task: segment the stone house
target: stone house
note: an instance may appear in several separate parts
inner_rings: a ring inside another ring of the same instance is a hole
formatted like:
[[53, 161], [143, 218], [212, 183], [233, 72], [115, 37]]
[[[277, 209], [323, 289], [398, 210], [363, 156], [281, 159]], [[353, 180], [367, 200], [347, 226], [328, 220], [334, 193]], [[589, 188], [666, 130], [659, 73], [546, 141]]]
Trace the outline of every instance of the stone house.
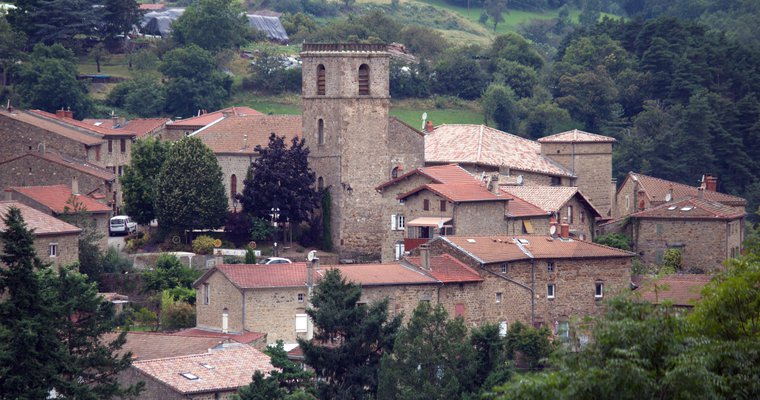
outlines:
[[3, 220], [11, 207], [19, 208], [21, 212], [28, 229], [33, 230], [35, 252], [43, 263], [50, 263], [57, 267], [75, 262], [79, 260], [78, 239], [81, 229], [19, 202], [13, 201], [0, 201], [0, 222], [0, 231], [5, 231], [6, 226]]
[[257, 146], [267, 147], [270, 135], [274, 133], [279, 136], [284, 136], [286, 145], [289, 149], [292, 138], [296, 137], [302, 138], [302, 116], [276, 115], [264, 115], [259, 113], [255, 115], [237, 116], [232, 115], [219, 117], [217, 120], [190, 134], [197, 137], [213, 151], [221, 167], [230, 209], [236, 212], [239, 207], [235, 195], [243, 193], [244, 181], [254, 159], [258, 157]]
[[212, 112], [206, 112], [206, 110], [200, 110], [197, 116], [185, 119], [179, 119], [167, 122], [164, 129], [158, 137], [162, 140], [175, 141], [187, 136], [196, 131], [222, 118], [232, 116], [247, 116], [264, 115], [260, 112], [248, 107], [231, 107]]
[[163, 136], [166, 129], [166, 124], [172, 120], [165, 118], [138, 118], [130, 120], [114, 116], [108, 119], [85, 119], [81, 122], [96, 126], [104, 126], [119, 131], [127, 131], [135, 134], [137, 139], [147, 137], [152, 137], [159, 138]]
[[386, 224], [382, 211], [387, 205], [375, 191], [376, 187], [390, 178], [423, 165], [425, 134], [396, 119], [389, 117], [390, 98], [389, 89], [389, 53], [385, 45], [373, 44], [304, 44], [301, 55], [303, 76], [302, 91], [303, 113], [303, 134], [310, 151], [309, 164], [317, 176], [318, 186], [329, 188], [332, 200], [331, 209], [332, 241], [341, 258], [379, 259]]
[[31, 151], [0, 162], [0, 187], [5, 188], [15, 186], [23, 187], [30, 186], [62, 185], [71, 186], [77, 185], [78, 193], [91, 197], [107, 204], [113, 210], [117, 210], [117, 176], [110, 171], [91, 163], [57, 153]]
[[252, 377], [257, 370], [267, 375], [273, 368], [269, 356], [250, 346], [238, 343], [220, 345], [198, 354], [134, 361], [130, 368], [119, 374], [119, 382], [123, 385], [129, 385], [144, 381], [145, 387], [139, 398], [171, 400], [190, 399], [197, 400], [232, 399], [236, 396], [238, 389], [251, 383]]
[[572, 320], [599, 314], [603, 309], [602, 299], [628, 291], [631, 279], [630, 266], [633, 253], [571, 238], [534, 235], [512, 236], [441, 236], [428, 243], [432, 255], [449, 254], [477, 271], [483, 279], [478, 293], [483, 304], [489, 304], [482, 318], [486, 321], [498, 321], [505, 331], [509, 324], [518, 321], [535, 326], [546, 326], [562, 337], [569, 337]]
[[198, 329], [235, 332], [265, 332], [270, 344], [282, 339], [285, 343], [294, 343], [297, 337], [312, 338], [313, 327], [305, 311], [308, 307], [312, 285], [320, 280], [327, 269], [339, 269], [346, 279], [362, 286], [362, 297], [359, 303], [373, 302], [388, 298], [391, 315], [403, 315], [408, 318], [421, 300], [443, 305], [453, 314], [462, 315], [467, 322], [479, 321], [477, 298], [475, 294], [482, 279], [475, 271], [449, 256], [430, 257], [425, 263], [409, 261], [385, 264], [349, 264], [320, 267], [318, 263], [301, 263], [270, 265], [219, 265], [205, 273], [194, 285], [198, 294], [196, 308]]
[[734, 207], [706, 199], [707, 192], [702, 192], [705, 198], [688, 197], [658, 205], [632, 214], [604, 225], [601, 230], [605, 233], [622, 233], [630, 238], [633, 251], [637, 253], [646, 265], [661, 264], [666, 250], [675, 249], [682, 251], [682, 267], [710, 271], [719, 268], [725, 259], [740, 256], [744, 239], [745, 215], [742, 207]]
[[625, 179], [616, 193], [613, 216], [618, 219], [634, 213], [656, 207], [671, 201], [677, 201], [689, 197], [700, 197], [700, 193], [704, 199], [720, 203], [733, 208], [744, 213], [747, 201], [740, 197], [718, 192], [718, 179], [710, 175], [705, 175], [699, 188], [633, 172], [629, 172]]
[[111, 208], [93, 198], [78, 193], [78, 188], [64, 185], [54, 185], [50, 186], [9, 187], [5, 189], [5, 200], [14, 200], [36, 209], [54, 217], [65, 220], [74, 212], [74, 204], [80, 204], [86, 211], [86, 218], [92, 221], [97, 232], [101, 234], [99, 245], [100, 250], [104, 251], [108, 249], [109, 220], [112, 215]]
[[[501, 187], [507, 195], [521, 199], [543, 210], [545, 214], [550, 214], [555, 220], [569, 225], [571, 236], [577, 239], [591, 241], [594, 236], [596, 220], [602, 216], [578, 187], [556, 186], [533, 186], [523, 185], [519, 186], [510, 185]], [[517, 234], [540, 234], [545, 235], [549, 234], [549, 225], [545, 224], [547, 218], [537, 222], [545, 222], [534, 224], [530, 220], [528, 225], [523, 222], [522, 232], [513, 232]]]

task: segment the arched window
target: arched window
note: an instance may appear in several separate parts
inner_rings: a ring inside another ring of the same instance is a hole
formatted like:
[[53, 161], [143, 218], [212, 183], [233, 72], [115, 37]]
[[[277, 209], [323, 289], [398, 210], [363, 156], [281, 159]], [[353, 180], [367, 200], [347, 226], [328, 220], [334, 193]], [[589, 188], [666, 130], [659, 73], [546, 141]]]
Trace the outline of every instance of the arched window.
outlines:
[[359, 95], [370, 95], [370, 72], [368, 64], [362, 64], [359, 68], [358, 75], [359, 91]]
[[317, 187], [320, 191], [324, 189], [324, 181], [323, 177], [319, 177], [317, 183]]
[[237, 179], [235, 174], [232, 174], [230, 178], [230, 198], [234, 200], [237, 193]]
[[320, 118], [318, 121], [318, 144], [321, 145], [325, 144], [324, 129], [324, 120]]
[[391, 172], [391, 178], [394, 179], [398, 178], [399, 172], [399, 167], [397, 166], [398, 167], [394, 167]]
[[317, 95], [326, 95], [326, 71], [324, 65], [319, 64], [317, 68]]

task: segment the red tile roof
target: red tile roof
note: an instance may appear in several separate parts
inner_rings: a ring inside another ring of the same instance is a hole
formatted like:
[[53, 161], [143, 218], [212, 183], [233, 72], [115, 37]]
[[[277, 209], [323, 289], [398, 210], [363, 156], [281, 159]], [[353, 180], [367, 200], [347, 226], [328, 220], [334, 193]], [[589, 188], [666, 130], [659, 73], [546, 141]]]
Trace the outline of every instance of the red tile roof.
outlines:
[[156, 4], [149, 4], [141, 3], [143, 4], [139, 4], [139, 10], [144, 10], [151, 11], [162, 10], [166, 7], [165, 4], [160, 3]]
[[406, 193], [398, 195], [397, 199], [405, 199], [412, 195], [424, 190], [428, 190], [452, 202], [468, 202], [491, 201], [508, 201], [511, 197], [507, 195], [495, 195], [479, 184], [475, 181], [470, 184], [430, 184], [422, 185]]
[[[223, 338], [208, 336], [200, 336], [182, 335], [160, 332], [128, 332], [126, 336], [126, 342], [122, 347], [118, 354], [123, 355], [130, 351], [134, 360], [149, 360], [206, 353], [211, 349], [221, 345], [227, 341]], [[102, 341], [109, 343], [117, 338], [120, 333], [112, 332], [103, 336]]]
[[593, 142], [597, 143], [614, 142], [617, 140], [611, 137], [586, 132], [575, 129], [573, 130], [546, 136], [538, 139], [538, 142], [542, 143], [546, 142], [563, 143], [578, 143]]
[[4, 231], [7, 227], [3, 221], [8, 211], [11, 207], [15, 207], [21, 210], [22, 215], [26, 224], [29, 229], [33, 230], [35, 235], [77, 234], [81, 233], [81, 229], [73, 225], [67, 223], [52, 216], [15, 201], [0, 201], [0, 227], [0, 231]]
[[[632, 179], [637, 182], [646, 195], [649, 201], [653, 203], [660, 203], [665, 201], [666, 196], [672, 187], [673, 193], [672, 200], [678, 200], [687, 197], [699, 197], [699, 188], [662, 179], [631, 172], [629, 172], [626, 181]], [[746, 206], [746, 200], [740, 197], [718, 192], [710, 191], [705, 190], [704, 193], [704, 198], [710, 200], [733, 206]], [[621, 187], [625, 186], [625, 181]]]
[[518, 236], [452, 236], [440, 237], [433, 240], [443, 240], [468, 254], [480, 262], [489, 263], [521, 260], [534, 258], [539, 259], [597, 258], [626, 257], [633, 257], [633, 253], [593, 243], [571, 239], [552, 238], [548, 236], [532, 235], [522, 235]]
[[290, 146], [290, 140], [294, 137], [302, 137], [302, 117], [287, 115], [260, 115], [231, 116], [209, 125], [192, 134], [200, 139], [217, 154], [255, 154], [254, 148], [258, 145], [267, 147], [271, 133], [286, 137], [286, 145]]
[[[442, 254], [444, 255], [430, 257], [430, 268], [429, 274], [438, 280], [444, 283], [456, 283], [479, 282], [483, 281], [478, 272], [466, 265], [449, 254]], [[418, 256], [414, 257], [407, 257], [404, 259], [420, 269], [421, 267], [421, 257]]]
[[143, 137], [165, 125], [165, 124], [171, 120], [167, 118], [139, 118], [126, 121], [123, 128], [135, 133], [139, 137]]
[[427, 163], [462, 163], [487, 165], [497, 167], [504, 166], [515, 170], [535, 172], [555, 176], [574, 176], [571, 172], [552, 160], [541, 155], [540, 143], [482, 125], [440, 125], [425, 137], [425, 159]]
[[380, 190], [393, 185], [412, 176], [419, 175], [425, 176], [434, 183], [449, 183], [453, 184], [460, 183], [471, 183], [474, 178], [477, 182], [481, 182], [456, 163], [455, 164], [443, 165], [419, 168], [410, 171], [396, 178], [386, 182], [377, 187], [376, 190]]
[[594, 212], [596, 217], [600, 217], [601, 215], [578, 189], [577, 187], [563, 186], [534, 186], [530, 185], [522, 186], [503, 186], [501, 189], [508, 194], [516, 196], [548, 212], [557, 212], [572, 198], [577, 196], [580, 201], [585, 204]]
[[[47, 207], [53, 212], [59, 214], [63, 214], [66, 207], [72, 208], [70, 204], [67, 204], [72, 196], [71, 187], [64, 185], [53, 185], [51, 186], [12, 187], [5, 190], [8, 191], [14, 191], [31, 199]], [[76, 198], [86, 209], [90, 213], [103, 213], [112, 212], [111, 208], [103, 204], [88, 196], [77, 194]]]
[[403, 285], [404, 284], [434, 284], [438, 282], [434, 279], [417, 269], [407, 267], [399, 263], [389, 263], [387, 264], [348, 264], [328, 266], [321, 268], [318, 275], [320, 279], [324, 276], [325, 271], [331, 269], [338, 269], [346, 280], [365, 286]]
[[116, 175], [108, 170], [83, 161], [51, 152], [40, 153], [32, 151], [6, 160], [0, 161], [0, 165], [25, 157], [36, 157], [62, 166], [66, 168], [71, 168], [92, 176], [108, 181], [113, 181], [116, 179]]
[[189, 337], [199, 337], [223, 339], [245, 344], [248, 344], [266, 337], [266, 333], [255, 332], [231, 333], [225, 333], [214, 331], [210, 331], [197, 328], [190, 328], [173, 333], [174, 336]]
[[[222, 349], [202, 354], [133, 362], [132, 366], [142, 373], [170, 387], [175, 391], [184, 394], [225, 391], [233, 391], [240, 387], [250, 384], [252, 375], [257, 371], [261, 371], [267, 374], [274, 369], [268, 356], [250, 346], [237, 344]], [[188, 379], [183, 373], [187, 374], [198, 379]]]
[[544, 216], [549, 217], [554, 212], [550, 211], [547, 211], [515, 195], [510, 193], [511, 200], [509, 202], [507, 208], [507, 216], [515, 218], [529, 217]]
[[745, 213], [734, 208], [715, 201], [691, 197], [678, 201], [662, 204], [656, 207], [635, 213], [630, 216], [636, 218], [671, 219], [735, 219], [744, 217]]
[[65, 126], [61, 124], [31, 113], [22, 111], [16, 111], [9, 113], [5, 111], [0, 111], [0, 115], [43, 129], [50, 132], [70, 139], [88, 146], [97, 145], [105, 142], [100, 135], [95, 135], [86, 133], [69, 126]]
[[173, 121], [172, 123], [167, 125], [168, 128], [187, 129], [197, 129], [207, 125], [223, 117], [225, 113], [235, 116], [240, 116], [263, 115], [261, 112], [248, 107], [231, 107], [213, 112], [202, 114], [198, 116], [180, 120]]
[[108, 136], [129, 136], [133, 137], [137, 135], [130, 131], [122, 129], [116, 129], [112, 128], [110, 123], [99, 126], [91, 123], [57, 115], [55, 114], [40, 110], [30, 110], [29, 112], [58, 123], [63, 124], [82, 129], [101, 135]]
[[660, 304], [666, 301], [671, 302], [674, 306], [691, 307], [701, 298], [701, 291], [708, 282], [712, 279], [712, 275], [690, 274], [680, 274], [676, 275], [666, 275], [658, 278], [646, 277], [643, 278], [639, 288], [634, 291], [634, 295], [639, 297], [644, 300], [656, 304]]

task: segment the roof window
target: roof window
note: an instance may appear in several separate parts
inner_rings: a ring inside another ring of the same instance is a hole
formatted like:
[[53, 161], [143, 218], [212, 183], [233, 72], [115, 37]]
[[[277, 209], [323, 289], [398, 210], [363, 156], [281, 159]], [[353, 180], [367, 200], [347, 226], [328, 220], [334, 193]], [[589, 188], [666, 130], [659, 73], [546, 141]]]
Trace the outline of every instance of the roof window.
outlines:
[[676, 206], [671, 206], [667, 208], [669, 209], [667, 210], [671, 210], [672, 211], [676, 209], [678, 207]]
[[184, 373], [180, 373], [180, 375], [189, 380], [199, 380], [200, 378], [196, 375], [189, 372], [182, 372]]
[[198, 364], [207, 369], [214, 369], [215, 367], [207, 363], [203, 362], [202, 362]]
[[695, 208], [692, 206], [686, 206], [679, 209], [682, 211], [689, 211]]
[[519, 243], [522, 244], [527, 245], [529, 244], [529, 240], [527, 239], [522, 238], [518, 239]]
[[470, 243], [476, 243], [476, 240], [474, 239], [467, 239], [467, 242]]

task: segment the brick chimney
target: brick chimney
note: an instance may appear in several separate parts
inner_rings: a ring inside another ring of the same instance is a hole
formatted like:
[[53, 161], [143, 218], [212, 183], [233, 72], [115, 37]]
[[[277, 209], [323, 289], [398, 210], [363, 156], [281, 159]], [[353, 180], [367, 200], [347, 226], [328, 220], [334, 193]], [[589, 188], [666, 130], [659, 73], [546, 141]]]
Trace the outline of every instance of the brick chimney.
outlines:
[[493, 174], [492, 174], [488, 189], [495, 195], [500, 195], [499, 182], [499, 173], [495, 173]]
[[711, 175], [706, 175], [705, 178], [705, 188], [707, 191], [716, 192], [717, 190], [718, 181], [717, 177], [715, 177]]
[[70, 107], [65, 111], [64, 112], [64, 117], [68, 118], [73, 119], [73, 111], [71, 111]]
[[430, 271], [430, 253], [428, 244], [421, 244], [419, 247], [420, 251], [421, 265], [422, 270]]
[[66, 112], [62, 107], [60, 110], [56, 110], [56, 117], [60, 118], [64, 118], [66, 116]]
[[570, 235], [570, 228], [568, 222], [564, 220], [560, 226], [560, 235], [562, 239], [569, 239]]
[[425, 127], [425, 131], [428, 133], [432, 133], [434, 130], [434, 126], [432, 122], [433, 121], [428, 120], [426, 123]]

